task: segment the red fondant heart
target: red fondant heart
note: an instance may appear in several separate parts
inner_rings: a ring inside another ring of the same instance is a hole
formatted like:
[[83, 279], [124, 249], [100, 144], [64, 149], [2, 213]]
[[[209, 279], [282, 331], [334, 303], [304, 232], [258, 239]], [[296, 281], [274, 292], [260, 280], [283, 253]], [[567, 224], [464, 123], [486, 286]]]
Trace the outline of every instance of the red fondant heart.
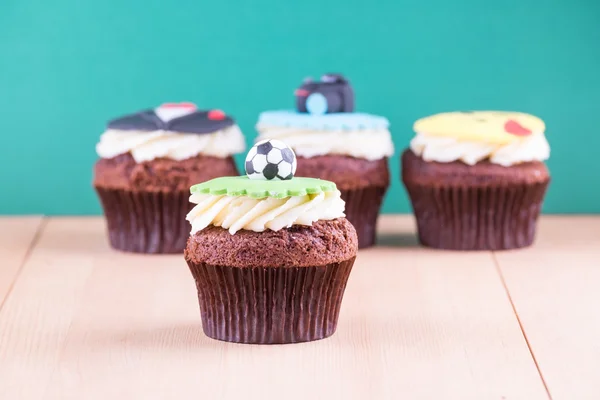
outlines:
[[188, 102], [182, 102], [180, 103], [165, 103], [160, 106], [162, 108], [185, 108], [196, 109], [197, 107], [194, 103]]
[[212, 110], [208, 112], [208, 119], [213, 120], [223, 120], [226, 118], [226, 114], [223, 111], [219, 110]]
[[521, 136], [525, 136], [529, 135], [533, 132], [532, 131], [526, 128], [521, 125], [516, 121], [512, 120], [510, 120], [505, 123], [504, 127], [505, 131], [514, 135]]

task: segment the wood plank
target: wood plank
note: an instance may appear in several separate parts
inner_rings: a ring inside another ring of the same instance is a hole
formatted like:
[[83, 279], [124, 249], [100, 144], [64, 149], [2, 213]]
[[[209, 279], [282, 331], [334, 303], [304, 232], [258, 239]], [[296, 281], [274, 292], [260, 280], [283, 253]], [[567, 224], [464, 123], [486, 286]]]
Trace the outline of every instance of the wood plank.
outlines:
[[22, 269], [20, 276], [0, 312], [0, 399], [38, 399], [42, 398], [52, 372], [56, 365], [73, 316], [80, 307], [80, 299], [98, 256], [109, 253], [102, 235], [103, 227], [101, 220], [94, 218], [78, 219], [49, 219], [36, 245]]
[[181, 256], [150, 256], [128, 255], [110, 251], [105, 244], [102, 220], [82, 219], [52, 220], [31, 257], [0, 316], [0, 377], [0, 398], [37, 399], [151, 399], [200, 397], [210, 399], [267, 398], [390, 399], [548, 399], [489, 253], [451, 253], [411, 247], [414, 242], [411, 218], [387, 218], [382, 223], [382, 247], [361, 252], [348, 285], [337, 333], [331, 338], [313, 343], [283, 346], [255, 346], [230, 344], [206, 339], [201, 329], [194, 283]]
[[600, 364], [600, 313], [598, 309], [600, 298], [600, 217], [553, 216], [543, 218], [540, 225], [538, 241], [533, 248], [519, 251], [497, 252], [495, 256], [527, 338], [545, 381], [554, 400], [589, 399], [600, 399], [600, 382], [599, 378]]
[[33, 216], [29, 217], [0, 217], [0, 309], [1, 309], [5, 299], [14, 283], [22, 266], [26, 256], [31, 248], [37, 233], [41, 226], [43, 217], [39, 216]]

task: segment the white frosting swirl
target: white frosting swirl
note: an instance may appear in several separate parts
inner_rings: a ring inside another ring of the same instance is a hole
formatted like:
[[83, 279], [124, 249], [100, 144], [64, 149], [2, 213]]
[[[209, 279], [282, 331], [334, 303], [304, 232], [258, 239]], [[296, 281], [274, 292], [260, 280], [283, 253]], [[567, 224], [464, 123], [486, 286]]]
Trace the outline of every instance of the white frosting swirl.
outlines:
[[130, 152], [137, 163], [160, 158], [167, 158], [179, 161], [193, 157], [201, 154], [223, 158], [245, 150], [245, 139], [237, 124], [225, 129], [206, 134], [183, 133], [160, 130], [151, 132], [145, 131], [109, 130], [102, 134], [99, 142], [96, 147], [98, 155], [103, 158], [111, 158], [121, 154]]
[[268, 229], [275, 231], [295, 225], [302, 225], [309, 226], [319, 220], [331, 220], [345, 216], [344, 211], [345, 205], [338, 190], [329, 192], [324, 192], [302, 196], [295, 196], [279, 199], [269, 197], [260, 199], [255, 199], [245, 196], [235, 196], [200, 194], [191, 194], [190, 202], [197, 204], [185, 218], [192, 223], [191, 235], [211, 225], [218, 226], [228, 230], [232, 235], [241, 229], [262, 232]]
[[426, 161], [433, 161], [443, 163], [457, 161], [461, 161], [469, 165], [473, 165], [482, 160], [487, 159], [492, 163], [504, 166], [509, 166], [525, 162], [538, 161], [543, 161], [548, 159], [550, 155], [550, 147], [543, 133], [536, 132], [520, 140], [516, 140], [510, 143], [501, 145], [477, 141], [460, 140], [455, 138], [429, 135], [422, 133], [417, 133], [410, 143], [411, 150]]
[[388, 129], [333, 130], [320, 130], [295, 127], [272, 126], [257, 124], [259, 135], [258, 140], [273, 139], [281, 140], [293, 149], [297, 155], [309, 158], [311, 157], [329, 154], [345, 155], [372, 161], [391, 156], [394, 152], [394, 146]]

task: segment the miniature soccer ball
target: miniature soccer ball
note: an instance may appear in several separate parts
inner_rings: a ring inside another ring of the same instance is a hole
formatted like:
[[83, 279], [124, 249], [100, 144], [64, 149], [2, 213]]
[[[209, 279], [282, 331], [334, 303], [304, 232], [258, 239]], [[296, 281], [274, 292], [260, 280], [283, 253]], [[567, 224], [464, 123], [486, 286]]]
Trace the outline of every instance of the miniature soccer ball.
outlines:
[[295, 153], [284, 143], [278, 140], [265, 140], [258, 143], [251, 148], [246, 158], [245, 165], [246, 173], [250, 179], [265, 180], [287, 180], [292, 179], [296, 171], [297, 163]]

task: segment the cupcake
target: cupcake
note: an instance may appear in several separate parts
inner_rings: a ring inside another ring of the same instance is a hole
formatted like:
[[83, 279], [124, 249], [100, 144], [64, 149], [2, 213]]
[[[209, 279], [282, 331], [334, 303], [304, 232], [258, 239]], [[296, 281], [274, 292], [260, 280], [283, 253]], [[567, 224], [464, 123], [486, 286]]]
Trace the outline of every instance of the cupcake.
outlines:
[[356, 256], [358, 244], [355, 228], [344, 218], [344, 203], [334, 183], [320, 179], [294, 177], [296, 160], [292, 151], [278, 140], [262, 142], [252, 148], [247, 157], [247, 176], [218, 178], [192, 187], [190, 201], [196, 205], [187, 216], [192, 228], [185, 252], [185, 259], [196, 282], [203, 329], [206, 335], [215, 339], [231, 342], [261, 344], [279, 344], [311, 341], [328, 337], [335, 332], [344, 290]]
[[543, 161], [549, 158], [550, 148], [544, 134], [545, 123], [537, 117], [525, 113], [493, 111], [469, 111], [437, 114], [417, 121], [414, 125], [416, 136], [402, 156], [402, 178], [412, 203], [417, 223], [419, 240], [425, 246], [442, 249], [463, 250], [499, 250], [526, 247], [533, 243], [536, 230], [536, 224], [550, 179], [549, 171]]
[[117, 250], [142, 253], [178, 253], [184, 250], [189, 232], [189, 226], [184, 217], [191, 208], [189, 202], [189, 188], [191, 184], [221, 176], [236, 175], [237, 171], [232, 155], [245, 150], [245, 140], [234, 120], [219, 110], [201, 111], [192, 103], [168, 103], [153, 109], [146, 110], [110, 121], [96, 148], [100, 160], [95, 164], [93, 184], [99, 196], [107, 222], [110, 245]]
[[384, 197], [390, 182], [388, 159], [395, 151], [388, 128], [389, 123], [386, 118], [368, 114], [354, 112], [354, 94], [349, 81], [339, 74], [329, 74], [321, 77], [321, 81], [313, 81], [309, 78], [295, 91], [296, 101], [296, 110], [267, 111], [260, 115], [257, 125], [259, 140], [272, 139], [282, 140], [293, 148], [298, 157], [298, 175], [334, 181], [346, 203], [346, 218], [355, 226], [358, 234], [360, 248], [366, 248], [375, 244], [376, 223]]

